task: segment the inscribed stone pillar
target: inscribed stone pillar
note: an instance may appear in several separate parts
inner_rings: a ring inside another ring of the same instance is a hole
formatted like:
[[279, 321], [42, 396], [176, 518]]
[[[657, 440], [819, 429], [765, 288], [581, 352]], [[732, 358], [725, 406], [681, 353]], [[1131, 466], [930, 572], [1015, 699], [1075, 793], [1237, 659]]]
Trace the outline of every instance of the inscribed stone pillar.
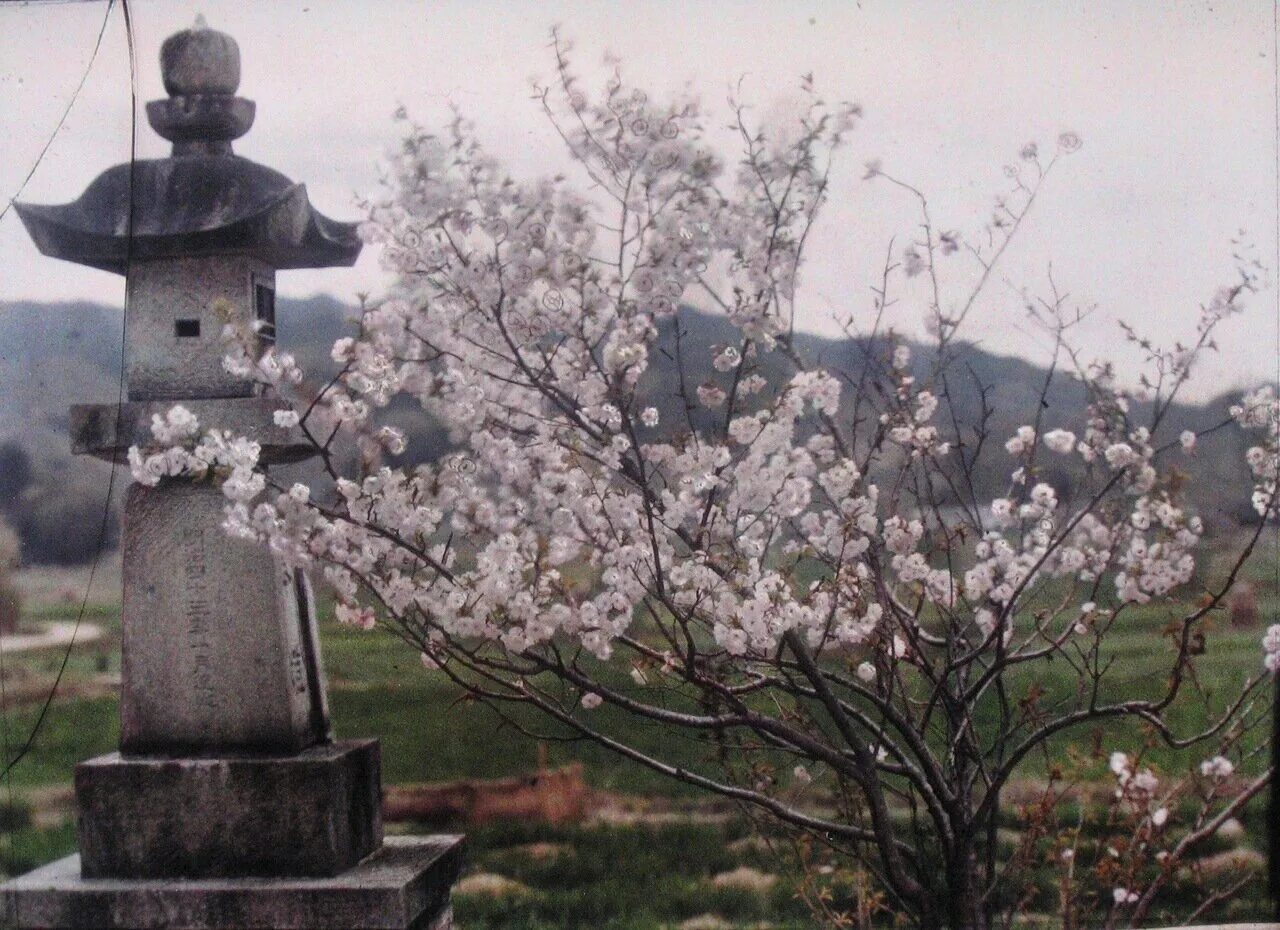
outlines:
[[123, 677], [129, 686], [121, 695], [121, 747], [124, 751], [242, 749], [297, 751], [327, 739], [328, 723], [311, 602], [305, 577], [270, 556], [258, 544], [229, 538], [221, 527], [226, 501], [218, 489], [207, 484], [180, 484], [158, 490], [135, 485], [128, 490], [125, 509], [123, 631]]

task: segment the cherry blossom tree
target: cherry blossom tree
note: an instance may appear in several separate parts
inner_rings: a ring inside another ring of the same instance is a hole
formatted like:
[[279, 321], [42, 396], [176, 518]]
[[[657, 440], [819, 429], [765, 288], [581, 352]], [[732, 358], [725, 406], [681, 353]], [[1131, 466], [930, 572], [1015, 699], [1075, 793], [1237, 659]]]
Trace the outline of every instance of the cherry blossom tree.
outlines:
[[[1247, 269], [1205, 303], [1185, 342], [1165, 348], [1130, 329], [1149, 362], [1141, 376], [1084, 359], [1072, 342], [1081, 315], [1053, 286], [1024, 309], [1054, 344], [1041, 398], [1059, 378], [1077, 381], [1089, 398], [1079, 429], [1049, 424], [1040, 403], [1012, 436], [990, 435], [989, 414], [961, 421], [955, 399], [986, 391], [963, 371], [957, 340], [1049, 177], [1081, 143], [1074, 134], [1022, 150], [990, 222], [965, 235], [936, 227], [925, 194], [872, 162], [866, 180], [899, 188], [915, 225], [908, 242], [891, 245], [868, 300], [851, 287], [846, 330], [863, 355], [855, 370], [835, 370], [803, 355], [793, 337], [805, 244], [831, 190], [831, 160], [861, 116], [856, 106], [825, 103], [806, 79], [803, 105], [791, 125], [758, 126], [738, 99], [728, 105], [738, 156], [726, 160], [696, 101], [655, 102], [614, 75], [599, 95], [587, 96], [557, 35], [553, 79], [534, 96], [574, 163], [576, 175], [521, 182], [490, 157], [460, 115], [439, 138], [400, 115], [406, 133], [362, 232], [399, 280], [332, 349], [341, 372], [312, 390], [289, 355], [229, 330], [227, 366], [291, 403], [276, 418], [309, 438], [326, 470], [322, 486], [282, 485], [260, 465], [254, 442], [201, 428], [181, 406], [154, 423], [155, 447], [130, 450], [136, 481], [218, 480], [229, 499], [227, 527], [326, 579], [343, 622], [390, 629], [471, 694], [499, 709], [531, 705], [561, 734], [599, 742], [627, 760], [741, 803], [872, 879], [874, 905], [928, 927], [987, 928], [1013, 921], [1027, 871], [1050, 862], [1062, 879], [1064, 912], [1124, 926], [1142, 921], [1189, 852], [1261, 792], [1270, 774], [1237, 775], [1261, 744], [1269, 674], [1280, 668], [1280, 625], [1268, 630], [1257, 670], [1199, 731], [1179, 732], [1167, 712], [1198, 693], [1205, 627], [1275, 516], [1280, 405], [1269, 387], [1243, 397], [1227, 427], [1251, 431], [1256, 520], [1224, 574], [1203, 571], [1204, 525], [1184, 504], [1178, 461], [1195, 451], [1196, 433], [1170, 434], [1165, 418], [1220, 326], [1256, 285]], [[1085, 864], [1077, 824], [1060, 822], [1057, 802], [1079, 787], [1052, 747], [1100, 728], [1130, 742], [1108, 748], [1114, 853]], [[1108, 639], [1135, 611], [1167, 613], [1167, 634], [1152, 646], [1168, 672], [1144, 694], [1117, 693]], [[406, 437], [377, 421], [379, 409], [405, 394], [449, 426], [458, 451], [444, 462], [391, 466]], [[1044, 784], [1017, 851], [998, 855], [997, 827], [1012, 783], [1031, 772]], [[689, 346], [677, 322], [686, 303], [722, 312], [736, 335], [729, 345]], [[1154, 773], [1142, 753], [1153, 742], [1203, 749], [1204, 766], [1175, 779]], [[673, 371], [665, 414], [640, 383], [660, 351]], [[923, 315], [933, 344], [915, 356], [894, 325]], [[1010, 476], [1001, 496], [982, 497], [976, 475], [990, 461]], [[663, 729], [670, 755], [632, 742], [635, 719]], [[1053, 694], [1037, 685], [1038, 667], [1070, 668], [1073, 688]], [[360, 449], [361, 473], [344, 474], [337, 451], [346, 442]], [[1071, 470], [1069, 489], [1044, 480], [1050, 465]], [[689, 743], [705, 747], [706, 765], [687, 764]], [[673, 342], [659, 342], [659, 326], [675, 319]], [[829, 803], [805, 802], [820, 783]]]

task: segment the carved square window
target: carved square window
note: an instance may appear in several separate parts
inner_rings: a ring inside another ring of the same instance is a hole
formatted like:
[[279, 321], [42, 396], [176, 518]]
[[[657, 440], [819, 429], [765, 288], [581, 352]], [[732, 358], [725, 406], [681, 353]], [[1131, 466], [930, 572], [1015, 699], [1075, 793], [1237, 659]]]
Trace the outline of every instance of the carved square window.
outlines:
[[274, 343], [276, 338], [275, 295], [274, 288], [264, 284], [255, 282], [254, 287], [254, 302], [258, 333], [261, 339], [269, 343]]

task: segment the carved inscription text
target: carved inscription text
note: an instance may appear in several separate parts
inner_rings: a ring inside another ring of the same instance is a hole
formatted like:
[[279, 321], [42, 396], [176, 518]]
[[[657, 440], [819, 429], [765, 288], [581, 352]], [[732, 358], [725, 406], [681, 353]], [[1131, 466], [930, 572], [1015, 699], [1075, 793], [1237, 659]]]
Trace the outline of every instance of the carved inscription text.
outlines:
[[206, 552], [206, 534], [197, 528], [187, 528], [183, 533], [184, 575], [186, 602], [187, 640], [192, 663], [190, 684], [193, 697], [207, 706], [215, 714], [220, 710], [214, 669], [212, 634], [212, 610], [213, 596], [208, 579]]

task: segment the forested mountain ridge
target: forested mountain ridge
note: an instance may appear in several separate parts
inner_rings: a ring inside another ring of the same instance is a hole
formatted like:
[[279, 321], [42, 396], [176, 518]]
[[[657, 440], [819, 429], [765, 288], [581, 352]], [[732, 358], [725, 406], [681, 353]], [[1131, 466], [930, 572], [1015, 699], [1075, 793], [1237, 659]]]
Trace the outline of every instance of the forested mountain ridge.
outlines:
[[[92, 302], [0, 302], [0, 514], [19, 530], [28, 562], [73, 562], [87, 557], [95, 546], [107, 482], [106, 464], [69, 454], [67, 409], [71, 403], [116, 401], [122, 335], [120, 309]], [[984, 402], [991, 409], [990, 432], [1000, 442], [1036, 414], [1046, 369], [1031, 362], [961, 343], [950, 367], [952, 398], [961, 423], [977, 422]], [[678, 326], [687, 382], [692, 388], [713, 376], [711, 347], [735, 342], [736, 332], [725, 318], [683, 307], [677, 317], [661, 322], [658, 342], [638, 389], [647, 403], [659, 407], [663, 427], [675, 428], [688, 422], [676, 386], [674, 341]], [[1250, 440], [1237, 429], [1224, 429], [1205, 437], [1180, 467], [1188, 473], [1192, 505], [1210, 522], [1229, 523], [1249, 519], [1249, 476], [1243, 458]], [[328, 350], [336, 338], [351, 333], [356, 310], [329, 296], [318, 296], [303, 300], [281, 299], [278, 308], [278, 342], [316, 376], [333, 369]], [[794, 338], [797, 352], [808, 362], [848, 374], [849, 399], [867, 361], [884, 355], [884, 346], [801, 333]], [[436, 421], [404, 397], [385, 416], [407, 431], [412, 458], [429, 461], [449, 453], [449, 439]], [[1045, 399], [1045, 427], [1080, 428], [1084, 405], [1083, 386], [1068, 378], [1057, 378]], [[1180, 404], [1170, 410], [1165, 428], [1174, 438], [1183, 429], [1204, 429], [1221, 421], [1238, 397], [1233, 392], [1201, 405]], [[981, 492], [999, 494], [1008, 478], [998, 444], [978, 478]], [[790, 367], [777, 352], [762, 360], [761, 373], [774, 385], [789, 375]], [[922, 374], [929, 367], [930, 351], [916, 345], [913, 363]], [[707, 411], [694, 413], [695, 426], [707, 426]]]

